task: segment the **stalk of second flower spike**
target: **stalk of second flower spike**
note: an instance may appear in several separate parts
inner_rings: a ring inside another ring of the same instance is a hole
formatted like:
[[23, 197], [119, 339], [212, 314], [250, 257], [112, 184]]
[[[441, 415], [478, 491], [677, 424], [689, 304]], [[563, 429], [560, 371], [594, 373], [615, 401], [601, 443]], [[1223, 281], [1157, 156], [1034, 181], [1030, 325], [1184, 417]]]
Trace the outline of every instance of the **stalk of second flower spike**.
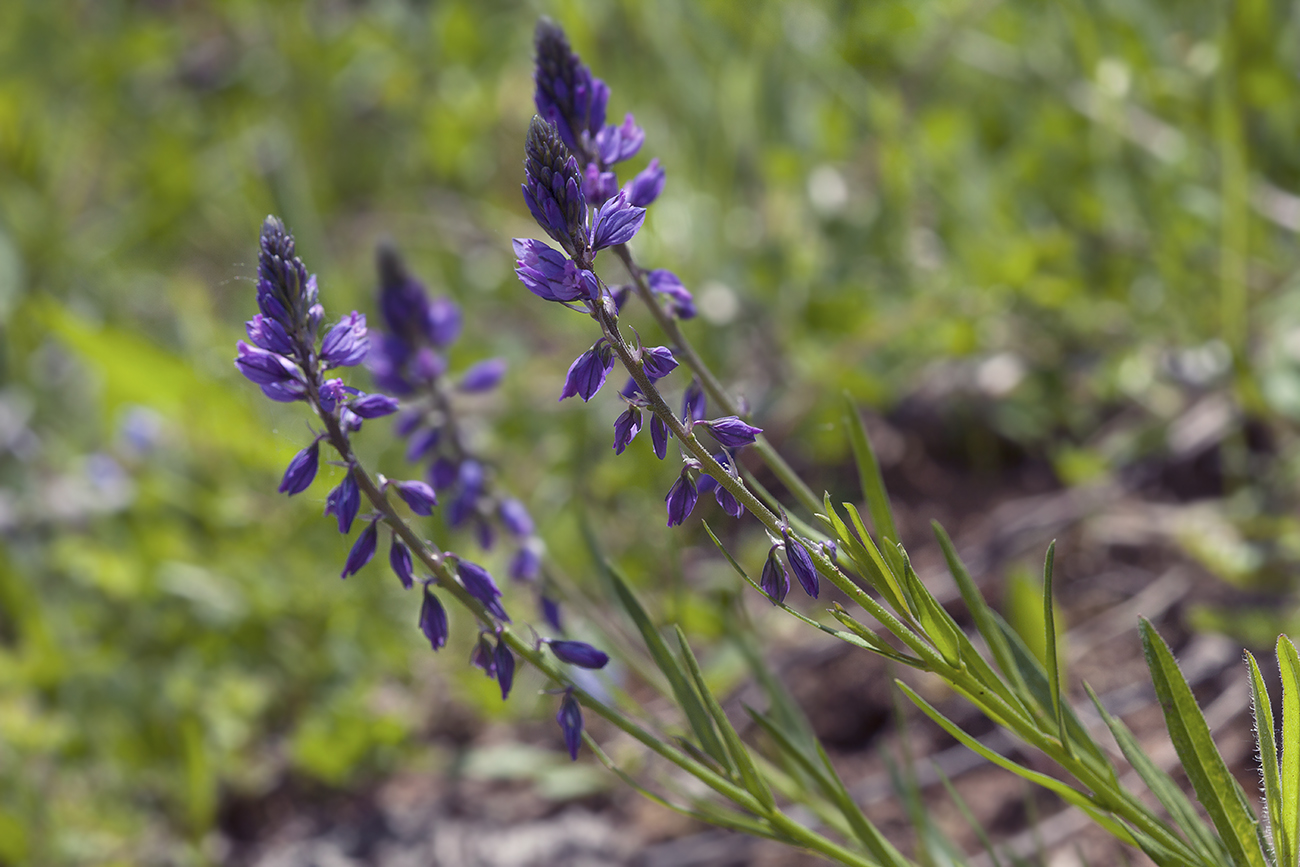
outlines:
[[[644, 272], [636, 263], [628, 246], [624, 244], [613, 248], [632, 278], [637, 294], [649, 309], [659, 325], [680, 352], [683, 363], [698, 377], [706, 393], [728, 415], [741, 415], [740, 409], [688, 340], [674, 317], [665, 311], [655, 298], [646, 280]], [[753, 446], [762, 459], [799, 502], [815, 516], [823, 506], [810, 488], [763, 435], [759, 433]]]

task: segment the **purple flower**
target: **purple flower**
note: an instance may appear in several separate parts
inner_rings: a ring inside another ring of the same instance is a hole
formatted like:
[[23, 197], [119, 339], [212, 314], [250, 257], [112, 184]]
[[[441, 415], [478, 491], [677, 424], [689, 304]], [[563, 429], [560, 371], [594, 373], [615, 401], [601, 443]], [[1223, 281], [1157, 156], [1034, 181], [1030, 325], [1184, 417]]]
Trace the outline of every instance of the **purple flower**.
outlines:
[[546, 642], [556, 657], [561, 661], [589, 669], [602, 669], [609, 661], [609, 655], [584, 642], [564, 640], [550, 640]]
[[378, 303], [381, 316], [403, 350], [409, 350], [431, 339], [428, 328], [430, 313], [429, 297], [423, 285], [410, 274], [397, 251], [390, 246], [384, 245], [378, 251], [377, 258], [380, 286]]
[[529, 537], [534, 531], [534, 524], [526, 508], [518, 499], [509, 498], [502, 501], [498, 508], [498, 514], [503, 525], [512, 533], [520, 537]]
[[394, 398], [381, 394], [362, 394], [350, 401], [348, 408], [359, 417], [365, 419], [382, 417], [397, 412], [400, 403]]
[[674, 273], [665, 269], [655, 269], [648, 272], [647, 277], [648, 285], [651, 290], [668, 298], [670, 303], [670, 307], [676, 316], [681, 319], [691, 319], [697, 314], [692, 295], [684, 286]]
[[364, 315], [354, 311], [330, 329], [321, 344], [320, 357], [326, 368], [345, 366], [355, 366], [365, 359], [369, 351], [369, 341], [367, 336], [366, 319]]
[[260, 388], [264, 395], [272, 400], [285, 403], [306, 400], [307, 396], [305, 387], [302, 383], [295, 381], [260, 385]]
[[412, 480], [392, 483], [400, 497], [404, 500], [414, 513], [424, 516], [428, 516], [432, 514], [433, 507], [437, 505], [437, 497], [435, 491], [431, 486], [424, 482]]
[[629, 203], [638, 207], [646, 207], [653, 203], [660, 195], [665, 185], [665, 172], [658, 159], [654, 158], [644, 170], [638, 174], [624, 186], [624, 190], [627, 194]]
[[668, 527], [680, 525], [692, 511], [698, 499], [697, 487], [684, 469], [679, 478], [673, 485], [665, 498], [668, 516]]
[[282, 325], [277, 321], [259, 313], [252, 319], [246, 322], [246, 330], [250, 340], [259, 348], [281, 355], [288, 356], [293, 354], [295, 350], [293, 343]]
[[408, 547], [395, 534], [391, 540], [390, 553], [390, 565], [405, 589], [411, 589], [414, 581], [412, 555]]
[[478, 362], [465, 371], [460, 380], [459, 388], [462, 392], [475, 393], [491, 390], [499, 384], [506, 370], [507, 363], [504, 359], [494, 358]]
[[534, 545], [526, 543], [516, 551], [508, 567], [508, 573], [513, 580], [523, 582], [529, 582], [535, 580], [540, 573], [541, 561], [539, 553]]
[[565, 694], [556, 717], [557, 722], [562, 730], [566, 746], [572, 759], [576, 761], [578, 751], [580, 746], [583, 727], [583, 721], [580, 707], [571, 688]]
[[496, 678], [501, 689], [502, 701], [506, 700], [511, 689], [515, 670], [515, 660], [504, 639], [498, 636], [498, 642], [494, 652], [494, 659], [496, 674]]
[[[700, 479], [699, 489], [702, 494], [712, 489], [716, 501], [723, 511], [735, 518], [740, 518], [744, 513], [744, 508], [731, 492], [721, 484], [721, 479], [717, 480], [707, 475]], [[719, 452], [713, 456], [729, 474], [734, 474], [731, 460], [725, 452]], [[706, 480], [709, 484], [707, 490], [705, 484]]]
[[485, 550], [490, 550], [494, 543], [495, 536], [493, 528], [491, 524], [481, 518], [477, 518], [475, 524], [475, 530], [476, 536], [479, 546]]
[[342, 379], [334, 378], [325, 381], [318, 390], [318, 396], [321, 407], [326, 413], [333, 413], [339, 401], [345, 400], [357, 391], [346, 386]]
[[540, 607], [544, 620], [557, 632], [563, 632], [560, 606], [556, 601], [545, 595], [540, 595], [539, 600]]
[[657, 415], [652, 415], [650, 427], [653, 451], [660, 460], [666, 458], [668, 437], [672, 434], [665, 422]]
[[427, 477], [435, 490], [444, 489], [452, 485], [458, 480], [459, 468], [455, 462], [445, 457], [438, 457], [428, 470]]
[[775, 605], [783, 602], [790, 589], [790, 584], [788, 574], [777, 556], [777, 546], [773, 545], [769, 551], [762, 573], [759, 585]]
[[642, 414], [640, 408], [630, 405], [627, 410], [618, 417], [614, 425], [615, 435], [613, 448], [617, 455], [622, 453], [639, 432], [642, 427]]
[[693, 379], [687, 388], [683, 396], [682, 411], [682, 417], [689, 423], [702, 420], [707, 412], [707, 399], [704, 391], [698, 380]]
[[466, 560], [458, 560], [457, 567], [459, 577], [467, 592], [481, 603], [491, 615], [501, 621], [511, 622], [500, 602], [501, 592], [492, 577], [483, 567]]
[[817, 598], [819, 593], [819, 577], [811, 557], [807, 549], [797, 538], [786, 532], [784, 536], [786, 555], [791, 567], [804, 590], [810, 597]]
[[406, 454], [407, 461], [412, 463], [419, 462], [431, 452], [439, 443], [441, 436], [441, 430], [437, 428], [427, 428], [418, 431], [412, 435], [408, 443]]
[[310, 486], [318, 471], [319, 453], [319, 439], [313, 441], [311, 445], [297, 453], [288, 466], [278, 489], [280, 493], [292, 495], [302, 492]]
[[372, 559], [377, 547], [377, 530], [378, 518], [374, 518], [367, 526], [356, 540], [347, 558], [341, 577], [345, 579], [351, 575], [355, 574]]
[[[580, 269], [562, 253], [551, 248], [543, 242], [530, 239], [513, 239], [513, 247], [517, 257], [516, 274], [528, 290], [544, 300], [566, 303], [576, 301], [593, 294], [588, 282], [595, 283], [595, 276], [589, 271]], [[599, 288], [597, 283], [594, 295], [599, 295]]]
[[612, 352], [602, 337], [587, 351], [577, 358], [569, 368], [560, 400], [576, 395], [581, 397], [585, 403], [600, 390], [615, 362]]
[[428, 308], [426, 326], [429, 339], [436, 347], [445, 347], [456, 341], [460, 333], [462, 325], [462, 318], [459, 306], [448, 298], [436, 298], [431, 301]]
[[594, 143], [601, 162], [607, 166], [631, 158], [639, 152], [645, 137], [644, 131], [636, 124], [632, 114], [628, 113], [620, 126], [606, 125], [596, 134]]
[[538, 224], [572, 257], [582, 262], [588, 255], [587, 204], [581, 188], [582, 176], [576, 161], [552, 124], [535, 115], [530, 125], [525, 148], [525, 182], [522, 186], [525, 202]]
[[757, 434], [761, 433], [762, 429], [747, 424], [737, 417], [729, 416], [701, 423], [707, 426], [715, 439], [724, 447], [736, 449], [753, 443]]
[[423, 596], [419, 618], [419, 627], [429, 641], [432, 649], [436, 651], [445, 645], [448, 635], [448, 622], [446, 612], [441, 603], [426, 584], [423, 590]]
[[337, 517], [339, 532], [346, 535], [349, 531], [360, 507], [360, 492], [354, 477], [354, 470], [349, 467], [342, 482], [327, 495], [326, 515], [333, 514]]
[[315, 326], [313, 309], [317, 304], [317, 291], [314, 278], [308, 276], [305, 266], [297, 256], [293, 237], [278, 218], [268, 215], [261, 228], [257, 291], [259, 307], [265, 315], [281, 324], [289, 335], [308, 341], [314, 340]]
[[629, 242], [643, 224], [645, 219], [645, 209], [628, 204], [626, 193], [621, 192], [600, 206], [591, 232], [591, 247], [593, 251]]
[[615, 173], [607, 171], [602, 172], [596, 163], [589, 163], [584, 173], [582, 187], [584, 195], [589, 204], [598, 207], [618, 192], [617, 179]]
[[580, 150], [584, 133], [594, 135], [604, 127], [609, 91], [603, 82], [593, 77], [588, 69], [571, 49], [562, 28], [544, 17], [538, 24], [535, 33], [535, 101], [538, 113], [557, 127], [559, 134], [571, 150]]
[[425, 346], [419, 348], [415, 353], [410, 365], [411, 376], [417, 381], [427, 383], [432, 382], [446, 373], [447, 365], [446, 359], [432, 348]]
[[832, 540], [822, 540], [820, 543], [821, 550], [824, 556], [833, 563], [837, 564], [837, 550], [836, 543]]
[[496, 678], [496, 667], [495, 650], [484, 633], [480, 633], [471, 654], [470, 664], [481, 669], [489, 678]]
[[642, 353], [642, 361], [646, 375], [653, 380], [657, 380], [666, 376], [677, 367], [678, 363], [673, 356], [671, 351], [666, 347], [659, 346], [645, 349]]
[[245, 377], [259, 385], [271, 385], [301, 380], [301, 375], [296, 364], [280, 355], [248, 344], [241, 340], [237, 344], [238, 356], [235, 361], [236, 366]]

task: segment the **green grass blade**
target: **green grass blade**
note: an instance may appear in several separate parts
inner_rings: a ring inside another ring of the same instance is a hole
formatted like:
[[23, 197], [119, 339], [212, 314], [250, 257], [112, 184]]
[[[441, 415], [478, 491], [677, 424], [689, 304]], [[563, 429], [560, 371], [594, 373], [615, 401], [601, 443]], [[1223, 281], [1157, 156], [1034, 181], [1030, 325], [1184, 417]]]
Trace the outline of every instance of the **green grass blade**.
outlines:
[[624, 578], [614, 564], [606, 562], [609, 578], [620, 604], [639, 630], [655, 663], [667, 678], [671, 689], [704, 751], [722, 767], [733, 774], [737, 770], [713, 726], [711, 717], [684, 671]]
[[683, 658], [690, 676], [710, 715], [718, 729], [746, 788], [762, 805], [770, 810], [775, 807], [775, 799], [771, 790], [755, 765], [746, 747], [705, 681], [697, 660], [681, 627], [677, 625], [675, 629]]
[[1245, 651], [1251, 677], [1251, 696], [1255, 719], [1256, 737], [1265, 797], [1266, 812], [1272, 831], [1272, 841], [1275, 854], [1280, 864], [1291, 864], [1293, 860], [1290, 847], [1291, 841], [1284, 820], [1279, 823], [1278, 819], [1284, 816], [1280, 777], [1275, 737], [1274, 717], [1268, 692], [1256, 660], [1251, 652]]
[[1300, 859], [1300, 657], [1295, 646], [1287, 636], [1281, 635], [1277, 643], [1277, 655], [1281, 674], [1283, 711], [1281, 772], [1280, 777], [1282, 809], [1278, 820], [1288, 831], [1292, 861], [1283, 867], [1296, 867]]
[[1227, 861], [1227, 853], [1216, 835], [1201, 819], [1194, 806], [1171, 777], [1166, 773], [1149, 757], [1125, 723], [1108, 712], [1092, 689], [1085, 683], [1084, 687], [1101, 717], [1112, 733], [1124, 756], [1150, 790], [1166, 809], [1206, 867], [1214, 867]]
[[1054, 557], [1056, 543], [1054, 539], [1050, 544], [1045, 557], [1043, 587], [1043, 596], [1045, 632], [1046, 666], [1049, 679], [1053, 714], [1059, 726], [1059, 738], [1067, 755], [1071, 755], [1070, 739], [1067, 735], [1067, 724], [1062, 712], [1061, 691], [1061, 673], [1059, 664], [1053, 598], [1053, 577]]
[[955, 668], [960, 668], [962, 664], [962, 642], [959, 636], [964, 637], [960, 629], [920, 580], [901, 546], [897, 546], [902, 566], [903, 584], [905, 591], [915, 607], [915, 613], [924, 633], [946, 662]]
[[1268, 863], [1259, 836], [1258, 821], [1250, 810], [1244, 793], [1231, 774], [1213, 742], [1208, 727], [1192, 692], [1168, 647], [1147, 619], [1142, 618], [1140, 628], [1147, 662], [1165, 717], [1167, 727], [1181, 762], [1198, 797], [1219, 833], [1234, 864], [1252, 867], [1267, 867]]
[[976, 818], [966, 802], [960, 795], [956, 788], [937, 763], [932, 763], [934, 770], [963, 817], [976, 835], [994, 867], [1003, 867], [985, 830]]
[[844, 394], [845, 421], [858, 470], [863, 495], [874, 525], [883, 542], [893, 543], [900, 540], [879, 466], [859, 411], [849, 396]]

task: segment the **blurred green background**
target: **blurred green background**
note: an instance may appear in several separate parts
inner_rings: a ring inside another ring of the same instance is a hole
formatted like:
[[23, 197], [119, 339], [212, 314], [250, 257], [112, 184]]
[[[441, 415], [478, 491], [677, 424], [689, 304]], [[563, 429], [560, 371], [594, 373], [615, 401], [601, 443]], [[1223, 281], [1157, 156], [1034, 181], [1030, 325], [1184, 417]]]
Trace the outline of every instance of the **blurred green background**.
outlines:
[[[676, 472], [639, 444], [617, 461], [608, 448], [617, 401], [608, 393], [587, 407], [555, 404], [566, 366], [592, 339], [587, 320], [529, 296], [513, 278], [509, 238], [538, 235], [520, 201], [521, 143], [531, 111], [531, 35], [538, 14], [554, 17], [612, 92], [611, 117], [634, 111], [647, 143], [624, 177], [659, 156], [669, 183], [634, 245], [644, 265], [673, 268], [696, 294], [702, 314], [686, 330], [815, 485], [846, 489], [839, 393], [884, 414], [931, 396], [958, 464], [995, 473], [1010, 455], [1036, 455], [1067, 485], [1117, 478], [1168, 451], [1171, 425], [1206, 398], [1221, 399], [1220, 442], [1209, 491], [1232, 531], [1225, 578], [1285, 585], [1300, 551], [1293, 495], [1300, 457], [1292, 423], [1300, 416], [1299, 147], [1300, 26], [1294, 4], [1134, 2], [660, 2], [203, 2], [199, 0], [11, 0], [0, 5], [0, 864], [202, 862], [224, 798], [255, 797], [291, 774], [333, 787], [443, 760], [420, 739], [451, 698], [484, 716], [534, 717], [551, 706], [523, 689], [503, 708], [490, 683], [464, 665], [469, 625], [453, 614], [454, 645], [434, 660], [414, 627], [417, 604], [377, 562], [348, 583], [336, 579], [347, 545], [319, 515], [332, 473], [294, 501], [274, 494], [280, 471], [308, 436], [302, 407], [270, 406], [230, 363], [253, 301], [257, 227], [268, 212], [287, 220], [333, 318], [353, 308], [374, 313], [373, 246], [391, 238], [430, 288], [463, 304], [467, 324], [452, 366], [499, 354], [512, 362], [502, 393], [477, 406], [476, 440], [538, 517], [559, 569], [585, 574], [576, 521], [579, 498], [600, 510], [604, 544], [645, 579], [678, 572], [675, 539], [663, 526], [661, 497]], [[368, 425], [361, 446], [391, 476], [402, 477], [402, 454], [381, 422]], [[680, 614], [706, 632], [713, 615], [704, 600]]]

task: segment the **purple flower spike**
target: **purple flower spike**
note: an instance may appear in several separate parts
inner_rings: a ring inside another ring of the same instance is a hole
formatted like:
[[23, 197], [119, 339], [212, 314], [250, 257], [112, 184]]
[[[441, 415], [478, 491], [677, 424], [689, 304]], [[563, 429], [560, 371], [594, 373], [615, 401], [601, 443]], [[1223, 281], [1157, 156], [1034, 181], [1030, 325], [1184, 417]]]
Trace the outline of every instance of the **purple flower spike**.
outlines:
[[736, 449], [753, 443], [757, 434], [761, 433], [762, 429], [747, 424], [734, 415], [704, 422], [720, 445], [729, 448]]
[[445, 645], [448, 635], [448, 621], [446, 611], [429, 586], [425, 584], [423, 592], [423, 598], [419, 618], [419, 627], [429, 641], [432, 649], [436, 651]]
[[520, 537], [527, 537], [532, 535], [534, 531], [534, 524], [525, 506], [517, 499], [510, 498], [502, 501], [499, 506], [498, 513], [503, 525], [513, 534]]
[[773, 545], [770, 550], [763, 569], [760, 581], [760, 586], [769, 597], [774, 605], [780, 604], [786, 597], [790, 588], [790, 584], [788, 574], [777, 556], [777, 546]]
[[556, 717], [557, 722], [562, 730], [566, 746], [572, 759], [576, 761], [579, 748], [581, 744], [583, 727], [583, 721], [580, 707], [571, 689], [566, 692]]
[[498, 638], [498, 642], [494, 652], [494, 660], [496, 671], [496, 678], [501, 689], [502, 701], [506, 700], [512, 687], [515, 668], [515, 660], [512, 654], [503, 638]]
[[298, 453], [291, 461], [278, 488], [279, 492], [291, 495], [300, 493], [309, 487], [317, 474], [319, 461], [319, 440], [315, 440], [311, 445]]
[[810, 597], [817, 598], [819, 593], [819, 577], [811, 557], [805, 546], [796, 538], [787, 532], [784, 536], [786, 555], [791, 567], [804, 590]]
[[347, 558], [341, 577], [345, 579], [351, 575], [355, 574], [372, 559], [377, 547], [377, 530], [378, 518], [374, 518], [358, 537]]
[[500, 602], [501, 592], [490, 574], [483, 567], [466, 560], [459, 560], [457, 566], [459, 576], [468, 593], [480, 602], [494, 618], [506, 622], [511, 622]]
[[411, 589], [414, 583], [412, 554], [407, 546], [394, 534], [390, 548], [390, 565], [405, 589]]
[[657, 380], [666, 376], [677, 367], [678, 363], [673, 356], [671, 351], [666, 347], [659, 346], [645, 349], [642, 354], [642, 359], [646, 375], [653, 380]]
[[680, 525], [689, 515], [695, 506], [698, 499], [697, 489], [687, 472], [683, 471], [678, 480], [674, 483], [666, 497], [666, 503], [669, 527]]
[[615, 362], [612, 352], [601, 337], [592, 348], [577, 358], [569, 368], [560, 400], [576, 395], [581, 397], [585, 403], [600, 390]]
[[[562, 253], [537, 240], [527, 239], [513, 239], [513, 245], [516, 256], [516, 275], [528, 290], [544, 300], [562, 302], [574, 302], [588, 294], [584, 279], [580, 279], [580, 270]], [[591, 273], [582, 270], [582, 275]]]
[[691, 319], [697, 314], [692, 294], [685, 287], [674, 273], [665, 269], [654, 269], [647, 273], [648, 286], [651, 290], [668, 298], [673, 312], [679, 319]]
[[698, 380], [693, 379], [683, 395], [682, 417], [689, 422], [696, 422], [702, 420], [707, 412], [707, 399], [704, 391]]
[[427, 516], [432, 514], [433, 507], [437, 506], [437, 498], [434, 490], [428, 483], [413, 480], [393, 483], [398, 493], [415, 514]]
[[572, 50], [562, 29], [551, 20], [543, 18], [538, 24], [535, 33], [535, 101], [538, 112], [557, 126], [564, 141], [571, 149], [578, 150], [584, 134], [594, 135], [604, 127], [609, 90], [602, 81], [595, 78]]
[[608, 664], [610, 658], [607, 654], [584, 642], [564, 640], [551, 640], [546, 642], [556, 657], [561, 661], [589, 669], [602, 669]]
[[628, 204], [626, 193], [622, 192], [602, 205], [597, 214], [591, 237], [591, 247], [593, 251], [629, 242], [643, 224], [645, 219], [645, 209]]
[[525, 146], [525, 182], [522, 187], [525, 202], [541, 228], [571, 256], [584, 262], [588, 254], [588, 222], [587, 203], [582, 191], [582, 177], [577, 162], [553, 125], [540, 117], [535, 116], [530, 125]]
[[477, 393], [491, 390], [499, 384], [506, 370], [507, 363], [504, 359], [494, 358], [479, 362], [470, 367], [462, 376], [459, 385], [460, 391], [468, 393]]
[[660, 460], [665, 459], [667, 452], [667, 443], [671, 433], [666, 424], [658, 415], [653, 415], [650, 426], [653, 451]]
[[320, 356], [326, 368], [357, 365], [365, 359], [369, 351], [369, 341], [367, 336], [366, 317], [354, 310], [350, 315], [331, 328], [322, 342]]
[[624, 186], [624, 190], [627, 194], [629, 203], [638, 207], [647, 207], [659, 197], [665, 185], [665, 172], [658, 159], [654, 157], [647, 167]]
[[556, 601], [547, 596], [543, 595], [538, 599], [544, 620], [557, 632], [563, 633], [560, 606]]
[[241, 340], [237, 344], [238, 356], [235, 361], [236, 366], [245, 377], [259, 385], [274, 385], [300, 380], [301, 376], [297, 365], [280, 355], [248, 344]]
[[342, 482], [327, 495], [326, 515], [333, 514], [337, 517], [339, 533], [346, 535], [349, 531], [360, 507], [360, 493], [351, 468], [349, 468]]
[[642, 412], [637, 406], [629, 406], [627, 410], [619, 416], [614, 425], [615, 433], [613, 448], [616, 453], [621, 455], [642, 428]]
[[399, 402], [394, 398], [381, 394], [361, 394], [350, 402], [348, 408], [360, 418], [367, 419], [382, 417], [397, 412], [399, 408]]

